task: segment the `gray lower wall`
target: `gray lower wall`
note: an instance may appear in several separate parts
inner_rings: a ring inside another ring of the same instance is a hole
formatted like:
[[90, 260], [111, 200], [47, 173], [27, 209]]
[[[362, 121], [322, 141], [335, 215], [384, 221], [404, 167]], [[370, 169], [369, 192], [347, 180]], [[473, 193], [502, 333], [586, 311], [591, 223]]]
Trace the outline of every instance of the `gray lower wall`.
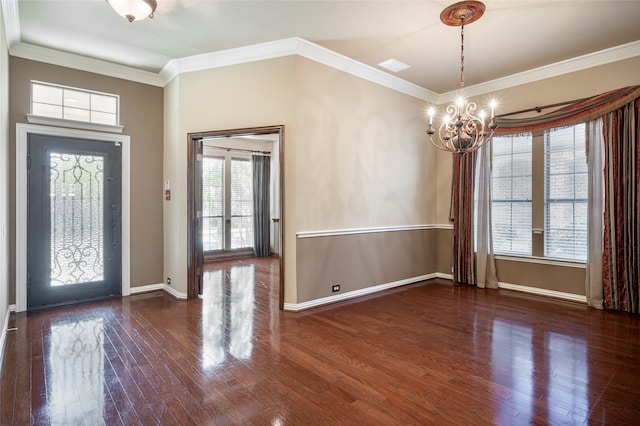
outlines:
[[[498, 282], [512, 284], [579, 295], [585, 295], [585, 280], [586, 268], [527, 262], [525, 257], [523, 261], [500, 259], [496, 260], [496, 267]], [[452, 260], [452, 229], [437, 229], [438, 272], [451, 274]]]
[[[435, 273], [437, 260], [436, 243], [437, 229], [421, 229], [332, 236], [326, 236], [297, 239], [297, 264], [298, 304], [329, 296], [409, 279]], [[340, 293], [332, 293], [330, 287], [338, 283], [341, 287]]]

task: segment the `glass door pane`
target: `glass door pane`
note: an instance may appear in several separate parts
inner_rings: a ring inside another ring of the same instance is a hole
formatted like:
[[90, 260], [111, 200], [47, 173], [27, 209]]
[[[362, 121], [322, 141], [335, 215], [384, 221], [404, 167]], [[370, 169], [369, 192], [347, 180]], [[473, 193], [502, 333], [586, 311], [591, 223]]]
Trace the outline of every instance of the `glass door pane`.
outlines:
[[231, 219], [230, 223], [231, 227], [231, 249], [253, 247], [253, 194], [252, 171], [251, 161], [247, 159], [232, 158], [231, 163]]
[[223, 250], [225, 233], [224, 224], [224, 209], [225, 161], [224, 157], [213, 157], [207, 156], [203, 158], [203, 186], [202, 184], [203, 200], [202, 226], [203, 250], [206, 251]]

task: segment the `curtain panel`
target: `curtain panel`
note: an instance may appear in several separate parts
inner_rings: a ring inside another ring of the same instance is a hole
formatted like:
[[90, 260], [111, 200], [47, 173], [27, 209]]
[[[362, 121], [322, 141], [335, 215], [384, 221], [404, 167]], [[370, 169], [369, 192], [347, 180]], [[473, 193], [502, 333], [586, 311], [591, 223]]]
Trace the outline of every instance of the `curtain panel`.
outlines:
[[254, 255], [257, 257], [265, 257], [270, 255], [270, 168], [271, 160], [270, 156], [262, 155], [252, 155], [252, 161], [253, 183], [253, 197], [254, 245]]
[[477, 159], [475, 181], [475, 204], [474, 208], [475, 212], [476, 240], [476, 283], [479, 288], [490, 288], [497, 289], [498, 285], [493, 248], [492, 229], [491, 160], [491, 145], [489, 144], [480, 148], [477, 152]]
[[604, 235], [603, 274], [604, 304], [605, 308], [640, 314], [639, 302], [638, 279], [640, 275], [640, 163], [640, 147], [638, 143], [638, 133], [640, 133], [640, 98], [608, 114], [603, 117], [603, 128], [605, 143]]
[[587, 208], [588, 219], [587, 217], [588, 246], [586, 264], [586, 286], [585, 293], [589, 306], [598, 309], [604, 309], [603, 272], [603, 252], [604, 248], [603, 241], [604, 225], [603, 221], [604, 201], [604, 142], [602, 118], [588, 123], [587, 130], [588, 197]]
[[476, 156], [476, 151], [462, 155], [453, 154], [453, 193], [452, 206], [453, 228], [453, 279], [455, 283], [461, 283], [475, 285], [476, 281], [475, 273], [473, 212], [474, 184]]

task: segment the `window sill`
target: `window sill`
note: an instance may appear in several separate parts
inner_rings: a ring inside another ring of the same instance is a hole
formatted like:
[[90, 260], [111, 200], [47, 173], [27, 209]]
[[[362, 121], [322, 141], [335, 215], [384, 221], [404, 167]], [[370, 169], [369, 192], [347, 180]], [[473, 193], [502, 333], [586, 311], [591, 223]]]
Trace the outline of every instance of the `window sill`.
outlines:
[[47, 117], [28, 114], [27, 119], [28, 123], [33, 124], [38, 124], [54, 126], [96, 131], [122, 134], [124, 127], [122, 126], [118, 126], [85, 122]]
[[496, 254], [495, 257], [496, 260], [512, 261], [517, 262], [531, 263], [555, 266], [569, 267], [576, 268], [586, 268], [586, 263], [584, 262], [574, 261], [561, 259], [557, 259], [533, 256], [526, 256], [504, 255]]

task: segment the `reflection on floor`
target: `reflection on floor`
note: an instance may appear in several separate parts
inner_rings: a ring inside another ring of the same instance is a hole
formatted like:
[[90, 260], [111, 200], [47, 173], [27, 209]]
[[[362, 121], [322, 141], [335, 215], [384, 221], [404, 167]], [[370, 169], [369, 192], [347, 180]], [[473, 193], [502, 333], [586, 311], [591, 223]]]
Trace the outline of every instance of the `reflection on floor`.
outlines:
[[392, 424], [634, 424], [640, 416], [640, 316], [592, 310], [582, 305], [509, 292], [454, 285], [442, 280], [406, 286], [363, 298], [298, 313], [278, 311], [278, 259], [247, 259], [206, 265], [202, 298], [182, 302], [159, 292], [11, 316], [0, 386], [0, 424], [96, 424], [119, 425], [183, 424], [268, 424], [273, 425]]
[[[202, 299], [202, 319], [203, 341], [202, 365], [205, 370], [223, 363], [228, 354], [240, 360], [250, 358], [252, 350], [253, 316], [255, 297], [254, 291], [255, 273], [255, 265], [250, 264], [231, 265], [228, 272], [224, 269], [214, 269], [210, 266], [204, 273]], [[226, 329], [230, 339], [224, 339]]]

